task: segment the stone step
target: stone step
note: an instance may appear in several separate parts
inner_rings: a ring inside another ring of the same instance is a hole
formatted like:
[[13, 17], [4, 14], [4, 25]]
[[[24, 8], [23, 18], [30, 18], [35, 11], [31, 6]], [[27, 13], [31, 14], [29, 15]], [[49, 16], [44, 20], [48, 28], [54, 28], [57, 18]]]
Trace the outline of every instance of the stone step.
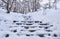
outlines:
[[49, 23], [42, 23], [39, 25], [49, 25]]
[[20, 21], [13, 20], [13, 23], [19, 22]]
[[16, 25], [22, 25], [24, 23], [16, 23]]
[[35, 32], [37, 30], [29, 30], [29, 32]]
[[25, 24], [28, 25], [34, 25], [32, 24]]
[[37, 34], [37, 36], [41, 37], [45, 37], [45, 35], [43, 34]]

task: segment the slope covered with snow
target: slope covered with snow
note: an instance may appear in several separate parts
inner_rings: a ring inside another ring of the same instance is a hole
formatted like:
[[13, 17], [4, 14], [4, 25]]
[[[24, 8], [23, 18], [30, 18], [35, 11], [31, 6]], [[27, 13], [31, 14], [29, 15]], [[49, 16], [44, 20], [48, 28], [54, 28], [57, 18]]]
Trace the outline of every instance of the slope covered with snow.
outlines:
[[[39, 11], [27, 14], [26, 14], [28, 21], [24, 19], [25, 17], [25, 15], [19, 13], [15, 13], [11, 12], [10, 14], [7, 14], [5, 10], [1, 9], [0, 10], [0, 39], [60, 39], [60, 9], [57, 10], [53, 9], [48, 9], [44, 12], [46, 12], [44, 15], [43, 11]], [[30, 16], [30, 18], [27, 17]]]

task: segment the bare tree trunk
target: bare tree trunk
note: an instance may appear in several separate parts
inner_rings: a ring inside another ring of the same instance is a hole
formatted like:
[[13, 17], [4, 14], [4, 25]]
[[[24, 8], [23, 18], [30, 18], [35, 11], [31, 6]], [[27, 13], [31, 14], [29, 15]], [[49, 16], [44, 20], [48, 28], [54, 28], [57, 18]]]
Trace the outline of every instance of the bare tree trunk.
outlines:
[[11, 1], [12, 0], [7, 0], [6, 6], [7, 12], [8, 13], [10, 13], [11, 9], [13, 5], [13, 0]]
[[7, 0], [7, 6], [6, 4], [7, 13], [10, 13], [9, 2], [9, 0]]
[[49, 0], [49, 10], [51, 7], [51, 0]]
[[36, 9], [37, 6], [36, 5], [36, 0], [35, 1], [35, 11], [37, 11], [37, 7]]
[[57, 5], [57, 0], [55, 0], [54, 4], [55, 2], [55, 9], [57, 9], [56, 3]]

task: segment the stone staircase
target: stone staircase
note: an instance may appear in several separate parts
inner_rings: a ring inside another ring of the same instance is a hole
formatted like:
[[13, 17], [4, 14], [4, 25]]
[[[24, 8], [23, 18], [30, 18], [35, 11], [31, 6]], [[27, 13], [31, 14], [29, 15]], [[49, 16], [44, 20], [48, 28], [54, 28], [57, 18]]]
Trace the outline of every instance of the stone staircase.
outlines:
[[[51, 34], [54, 31], [51, 29], [50, 28], [52, 28], [54, 25], [48, 23], [43, 23], [43, 21], [21, 21], [20, 23], [19, 21], [13, 21], [14, 24], [16, 24], [16, 26], [10, 26], [9, 28], [11, 29], [11, 28], [14, 28], [14, 27], [18, 28], [18, 27], [21, 27], [19, 28], [19, 32], [18, 29], [11, 30], [11, 32], [13, 32], [13, 33], [17, 33], [16, 35], [19, 36], [25, 35], [25, 36], [39, 36], [39, 37], [52, 36]], [[55, 33], [53, 34], [53, 37], [57, 37], [58, 35]], [[18, 32], [18, 33], [17, 32]]]
[[[37, 21], [18, 21], [14, 20], [10, 23], [14, 25], [9, 25], [9, 32], [14, 33], [16, 36], [20, 36], [19, 37], [24, 35], [25, 36], [30, 37], [37, 36], [41, 38], [43, 38], [47, 36], [49, 37], [53, 37], [56, 38], [60, 37], [58, 34], [59, 33], [54, 33], [53, 34], [54, 30], [50, 28], [54, 28], [54, 25], [49, 23], [50, 22]], [[7, 38], [11, 35], [8, 33], [7, 32], [4, 36]], [[5, 23], [8, 21], [4, 20]], [[60, 39], [60, 38], [59, 38], [59, 39]]]

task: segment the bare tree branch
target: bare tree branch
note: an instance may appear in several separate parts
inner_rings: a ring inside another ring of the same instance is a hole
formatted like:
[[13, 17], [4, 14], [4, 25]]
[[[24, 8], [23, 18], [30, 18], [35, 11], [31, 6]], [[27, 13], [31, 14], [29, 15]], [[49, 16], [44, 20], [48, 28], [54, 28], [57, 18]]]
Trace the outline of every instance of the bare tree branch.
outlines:
[[7, 3], [5, 0], [1, 0], [2, 2]]

